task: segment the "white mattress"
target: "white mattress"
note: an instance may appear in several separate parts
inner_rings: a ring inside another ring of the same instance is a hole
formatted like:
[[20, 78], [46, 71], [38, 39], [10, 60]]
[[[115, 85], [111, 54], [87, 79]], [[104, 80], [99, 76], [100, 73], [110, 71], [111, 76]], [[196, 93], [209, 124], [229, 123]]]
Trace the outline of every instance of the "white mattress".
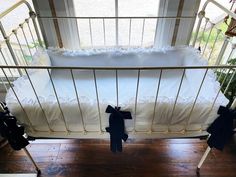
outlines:
[[[192, 107], [205, 70], [186, 70], [174, 111], [172, 116], [173, 108], [176, 98], [183, 70], [164, 70], [162, 74], [155, 112], [154, 111], [155, 101], [160, 74], [160, 70], [141, 70], [138, 91], [136, 113], [135, 112], [135, 104], [137, 85], [137, 71], [124, 71], [118, 70], [118, 98], [119, 106], [124, 110], [131, 111], [134, 120], [125, 120], [126, 129], [131, 131], [135, 127], [136, 131], [149, 131], [153, 119], [153, 130], [159, 132], [180, 132], [184, 130], [188, 120], [187, 130], [192, 131], [198, 131], [205, 128], [217, 117], [216, 113], [220, 105], [226, 105], [228, 101], [221, 92], [213, 107], [212, 111], [210, 111], [212, 104], [219, 89], [219, 83], [215, 81], [215, 77], [212, 71], [208, 72], [194, 108], [190, 117], [190, 111]], [[104, 112], [108, 104], [115, 106], [117, 101], [115, 72], [107, 70], [96, 71], [100, 112], [99, 116], [94, 80], [92, 71], [73, 70], [74, 76], [85, 125], [86, 131], [100, 131], [100, 125], [99, 117], [101, 117], [102, 129], [108, 126], [108, 114]], [[83, 130], [81, 118], [81, 114], [79, 109], [75, 91], [69, 70], [51, 70], [53, 80], [66, 123], [69, 131], [75, 132]], [[38, 132], [49, 131], [45, 117], [40, 107], [33, 91], [24, 75], [16, 81], [14, 88], [33, 126]], [[50, 82], [46, 82], [44, 89], [40, 88], [36, 88], [36, 90], [50, 126], [53, 131], [65, 131], [65, 124], [54, 93], [52, 86]], [[33, 135], [28, 122], [12, 91], [10, 89], [5, 99], [10, 110], [27, 129]], [[188, 57], [196, 57], [196, 51], [190, 48], [186, 48], [183, 50], [191, 53]], [[153, 66], [156, 61], [153, 63], [148, 63]], [[188, 60], [191, 65], [192, 60]], [[42, 76], [44, 71], [40, 71]], [[182, 58], [183, 53], [180, 52]], [[47, 137], [51, 137], [48, 133]], [[163, 54], [163, 51], [159, 53]]]

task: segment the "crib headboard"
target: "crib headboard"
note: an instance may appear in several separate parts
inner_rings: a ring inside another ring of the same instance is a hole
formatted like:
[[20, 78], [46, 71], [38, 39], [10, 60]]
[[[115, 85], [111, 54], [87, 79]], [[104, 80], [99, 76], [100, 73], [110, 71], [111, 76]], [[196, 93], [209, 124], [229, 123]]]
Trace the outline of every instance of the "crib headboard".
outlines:
[[[160, 35], [168, 35], [164, 33], [160, 33], [160, 28], [166, 28], [166, 24], [170, 28], [174, 28], [173, 34], [170, 38], [174, 41], [177, 32], [183, 30], [182, 27], [187, 22], [196, 18], [196, 16], [187, 16], [175, 15], [177, 16], [137, 17], [86, 17], [64, 16], [57, 16], [55, 11], [51, 16], [40, 16], [34, 12], [30, 3], [25, 0], [22, 0], [17, 3], [2, 13], [0, 15], [0, 29], [2, 37], [0, 47], [4, 61], [1, 63], [4, 65], [27, 65], [32, 57], [33, 54], [38, 46], [47, 47], [51, 44], [48, 43], [47, 37], [52, 36], [56, 37], [59, 45], [51, 47], [62, 47], [63, 37], [66, 38], [64, 28], [68, 28], [70, 32], [69, 36], [72, 41], [73, 45], [78, 44], [75, 48], [95, 48], [124, 47], [158, 47], [158, 40], [161, 40]], [[198, 22], [196, 28], [193, 29], [191, 37], [186, 41], [189, 41], [189, 45], [200, 49], [202, 56], [208, 60], [211, 65], [226, 64], [229, 59], [233, 57], [235, 45], [233, 43], [231, 38], [224, 35], [224, 31], [218, 25], [213, 23], [212, 20], [207, 17], [207, 8], [208, 4], [212, 4], [233, 18], [236, 18], [236, 15], [232, 12], [213, 0], [207, 0], [202, 9], [198, 14], [197, 17]], [[6, 25], [2, 23], [3, 19], [8, 15], [9, 15], [22, 6], [26, 6], [29, 16], [25, 19], [22, 18], [22, 22], [15, 25], [7, 34]], [[122, 28], [117, 26], [125, 26], [126, 34], [120, 34], [119, 29]], [[110, 28], [108, 28], [109, 24], [114, 26], [114, 34], [109, 33]], [[99, 36], [98, 38], [94, 32], [100, 28]], [[101, 41], [99, 45], [95, 44], [96, 37]], [[82, 33], [81, 28], [87, 29], [87, 33]], [[11, 61], [5, 61], [6, 56], [11, 58]], [[95, 29], [93, 23], [99, 23]], [[172, 26], [169, 24], [176, 24], [177, 21], [179, 25]], [[172, 46], [176, 44], [172, 42]], [[136, 29], [138, 24], [138, 29]]]
[[[0, 14], [0, 29], [1, 33], [0, 48], [1, 56], [3, 61], [1, 61], [2, 65], [27, 65], [32, 60], [32, 56], [38, 46], [43, 47], [42, 37], [37, 20], [37, 15], [33, 10], [29, 2], [22, 0], [17, 3]], [[28, 13], [28, 17], [20, 19], [21, 23], [19, 24], [15, 24], [11, 21], [13, 27], [11, 29], [7, 29], [9, 21], [10, 20], [6, 18], [12, 13], [18, 9], [23, 6], [25, 6]]]
[[[84, 17], [62, 16], [56, 16], [56, 12], [52, 13], [52, 16], [40, 16], [35, 13], [29, 2], [22, 0], [0, 14], [0, 30], [2, 35], [2, 39], [0, 44], [3, 55], [0, 57], [10, 56], [12, 61], [3, 61], [3, 65], [28, 65], [37, 46], [48, 47], [48, 42], [47, 37], [55, 33], [59, 45], [51, 47], [62, 47], [62, 39], [63, 35], [60, 31], [65, 32], [62, 26], [69, 26], [71, 35], [73, 33], [71, 40], [77, 40], [79, 46], [77, 48], [132, 47], [155, 47], [160, 35], [164, 35], [163, 29], [175, 28], [172, 35], [176, 35], [176, 31], [183, 29], [178, 25], [174, 26], [169, 24], [175, 24], [177, 20], [181, 25], [188, 21], [196, 18], [195, 16], [168, 16], [146, 17]], [[236, 15], [232, 12], [213, 0], [207, 0], [197, 17], [198, 23], [192, 32], [192, 38], [188, 40], [190, 46], [201, 49], [201, 54], [208, 60], [211, 65], [225, 64], [231, 58], [233, 58], [235, 46], [232, 41], [232, 38], [224, 35], [224, 31], [217, 25], [212, 22], [205, 14], [206, 8], [208, 4], [212, 4], [230, 16], [228, 17], [236, 18]], [[5, 16], [9, 15], [21, 6], [26, 6], [29, 15], [26, 19], [22, 19], [22, 23], [15, 25], [8, 34], [5, 29], [6, 26], [1, 23]], [[94, 31], [98, 30], [99, 27], [100, 31], [99, 38], [95, 36]], [[80, 28], [87, 28], [87, 33], [83, 34], [81, 33]], [[92, 23], [100, 23], [96, 29]], [[101, 41], [99, 45], [95, 44], [95, 40]], [[108, 28], [108, 26], [113, 24], [115, 28]], [[109, 43], [109, 42], [114, 37], [114, 41]], [[169, 36], [173, 39], [177, 36]], [[83, 44], [87, 39], [87, 45]], [[118, 31], [123, 29], [122, 33]]]

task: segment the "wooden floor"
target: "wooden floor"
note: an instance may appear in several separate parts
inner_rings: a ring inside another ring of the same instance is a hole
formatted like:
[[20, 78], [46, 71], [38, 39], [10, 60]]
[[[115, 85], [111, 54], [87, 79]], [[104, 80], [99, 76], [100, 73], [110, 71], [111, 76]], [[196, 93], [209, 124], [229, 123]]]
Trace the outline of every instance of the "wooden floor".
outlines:
[[[207, 146], [206, 141], [197, 139], [163, 139], [159, 140], [130, 140], [124, 144], [124, 152], [115, 154], [111, 153], [109, 149], [109, 141], [105, 140], [38, 140], [31, 143], [27, 148], [34, 158], [42, 172], [41, 176], [45, 177], [49, 176], [90, 177], [172, 177], [186, 177], [197, 176], [195, 172], [196, 166]], [[211, 152], [201, 170], [201, 176], [206, 177], [236, 177], [236, 137], [234, 137], [222, 152], [215, 150]], [[35, 171], [33, 166], [23, 150], [19, 151], [12, 151], [7, 144], [4, 148], [0, 149], [0, 173], [9, 173], [13, 172], [18, 173], [31, 173]]]

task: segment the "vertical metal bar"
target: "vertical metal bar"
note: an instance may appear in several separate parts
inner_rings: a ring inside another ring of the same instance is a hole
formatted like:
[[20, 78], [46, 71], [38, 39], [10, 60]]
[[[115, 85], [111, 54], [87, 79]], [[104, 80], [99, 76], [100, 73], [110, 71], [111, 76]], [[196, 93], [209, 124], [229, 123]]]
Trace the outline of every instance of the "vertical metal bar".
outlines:
[[202, 33], [199, 44], [199, 48], [201, 45], [201, 43], [204, 37], [205, 30], [208, 22], [209, 20], [209, 18], [205, 18], [205, 23]]
[[158, 19], [157, 17], [156, 22], [155, 34], [154, 37], [153, 46], [156, 47], [157, 35], [158, 29], [157, 31], [158, 27]]
[[117, 104], [117, 108], [119, 105], [119, 91], [118, 78], [118, 72], [116, 68], [116, 92]]
[[156, 89], [156, 94], [154, 106], [153, 116], [150, 129], [150, 132], [152, 132], [152, 129], [155, 117], [156, 106], [159, 92], [162, 75], [162, 71], [163, 71], [161, 68], [158, 82], [157, 91]]
[[119, 11], [118, 4], [118, 0], [115, 0], [115, 14], [116, 20], [115, 18], [116, 26], [116, 46], [119, 46], [118, 36], [119, 32], [118, 33], [119, 25], [118, 22], [119, 24], [118, 20], [120, 19], [116, 18], [119, 16], [118, 9]]
[[225, 77], [224, 76], [224, 80], [223, 80], [219, 89], [213, 102], [210, 110], [208, 114], [210, 114], [210, 113], [212, 110], [216, 101], [221, 90], [226, 80], [226, 78], [227, 78], [229, 73], [231, 69], [229, 69]]
[[143, 45], [143, 39], [144, 35], [145, 21], [145, 17], [143, 20], [142, 31], [141, 44], [142, 47]]
[[6, 85], [5, 82], [4, 82], [2, 77], [0, 77], [3, 85], [4, 85], [4, 87], [7, 93], [8, 89]]
[[66, 131], [66, 132], [70, 132], [69, 131], [65, 118], [65, 117], [60, 104], [58, 96], [56, 91], [55, 86], [50, 73], [49, 69], [47, 69], [48, 74], [50, 79], [50, 81], [52, 85], [55, 96], [58, 104], [58, 106], [60, 110], [62, 117], [63, 120], [65, 125]]
[[229, 61], [232, 55], [235, 48], [232, 48], [230, 53], [226, 61], [226, 63]]
[[212, 26], [211, 27], [209, 34], [207, 38], [207, 40], [204, 47], [202, 54], [203, 55], [204, 55], [206, 48], [210, 38], [214, 25], [215, 24], [211, 23]]
[[[30, 12], [29, 13], [29, 14], [32, 20], [36, 34], [37, 38], [38, 38], [39, 44], [42, 48], [43, 46], [42, 41], [40, 35], [38, 27], [35, 20], [36, 16], [36, 13], [32, 11]], [[41, 22], [40, 20], [39, 23]]]
[[27, 65], [28, 65], [28, 64], [24, 57], [25, 57], [25, 54], [20, 43], [19, 39], [17, 35], [17, 31], [15, 30], [11, 31], [13, 32], [17, 40], [17, 42], [20, 48], [23, 58], [24, 63]]
[[81, 48], [81, 41], [79, 31], [80, 33], [79, 25], [78, 24], [78, 20], [80, 19], [75, 19], [76, 26], [77, 28], [77, 32], [78, 40], [79, 48]]
[[[6, 65], [9, 66], [5, 57], [2, 51], [2, 48], [0, 46], [0, 52]], [[10, 74], [11, 74], [11, 76], [13, 79], [13, 75], [10, 69], [8, 69]]]
[[134, 120], [134, 127], [133, 131], [136, 132], [135, 128], [136, 122], [137, 108], [137, 103], [138, 95], [139, 87], [140, 73], [140, 69], [138, 69], [137, 84], [136, 89], [135, 104], [135, 108], [134, 115], [135, 113]]
[[228, 45], [229, 41], [228, 42], [229, 38], [230, 37], [226, 37], [224, 40], [223, 44], [218, 55], [217, 59], [215, 63], [215, 65], [219, 65], [221, 62], [223, 58], [223, 56]]
[[219, 28], [217, 31], [217, 35], [215, 39], [210, 53], [208, 59], [209, 62], [211, 57], [211, 56], [213, 52], [213, 50], [217, 41], [219, 35], [221, 31]]
[[46, 121], [50, 132], [54, 131], [51, 129], [51, 128], [48, 120], [45, 112], [39, 100], [38, 96], [34, 87], [31, 79], [27, 71], [27, 69], [24, 69], [25, 72], [29, 81], [35, 95], [38, 103], [42, 112], [44, 117]]
[[27, 39], [23, 28], [23, 24], [21, 24], [19, 25], [23, 33], [23, 35], [27, 45], [27, 47], [31, 56], [32, 58], [33, 56], [29, 47], [29, 44]]
[[103, 28], [104, 42], [104, 46], [106, 46], [106, 32], [105, 23], [105, 19], [103, 17]]
[[235, 70], [232, 75], [223, 93], [225, 95], [232, 81], [233, 80], [236, 73], [236, 70]]
[[77, 101], [80, 114], [81, 118], [81, 120], [83, 128], [84, 134], [86, 132], [85, 123], [84, 124], [84, 119], [82, 111], [80, 102], [77, 90], [77, 87], [75, 82], [74, 75], [72, 69], [70, 69], [71, 74], [74, 87], [75, 93], [76, 93], [76, 97]]
[[[9, 51], [15, 64], [15, 65], [19, 65], [19, 64], [16, 57], [12, 47], [10, 43], [9, 37], [7, 36], [5, 31], [2, 25], [1, 20], [0, 22], [0, 30], [4, 38]], [[22, 75], [22, 72], [19, 70], [18, 70], [21, 75]]]
[[230, 109], [235, 109], [236, 107], [236, 98], [234, 98], [234, 100], [230, 107]]
[[6, 78], [8, 83], [16, 98], [22, 110], [26, 116], [26, 118], [30, 126], [35, 133], [36, 131], [33, 126], [30, 120], [28, 115], [22, 105], [15, 91], [12, 86], [10, 81], [3, 68], [1, 68], [5, 76], [5, 78]]
[[171, 114], [170, 124], [168, 126], [168, 132], [169, 130], [169, 126], [171, 125], [173, 114], [175, 110], [176, 105], [178, 98], [180, 92], [184, 77], [185, 73], [186, 68], [185, 70], [184, 68], [181, 79], [177, 93], [173, 108]]
[[36, 42], [33, 35], [31, 28], [29, 24], [29, 19], [24, 20], [26, 21], [28, 28], [30, 32], [31, 37], [36, 48], [38, 48], [38, 45], [37, 47]]
[[98, 93], [97, 82], [95, 69], [93, 69], [94, 82], [96, 93], [97, 104], [99, 116], [100, 130], [101, 134], [103, 132], [102, 129], [102, 123], [101, 119], [100, 106]]
[[193, 45], [194, 48], [197, 40], [197, 39], [200, 28], [202, 21], [202, 20], [205, 15], [205, 11], [200, 11], [198, 14], [199, 19], [196, 30], [192, 45]]
[[196, 96], [192, 107], [189, 114], [188, 119], [185, 126], [185, 131], [186, 129], [186, 128], [188, 125], [191, 119], [191, 116], [195, 106], [197, 100], [201, 90], [203, 84], [208, 71], [208, 67], [205, 72], [202, 80], [199, 88]]
[[132, 19], [130, 17], [129, 30], [129, 45], [130, 47], [131, 37], [131, 27]]
[[93, 48], [93, 39], [92, 34], [91, 23], [91, 19], [89, 17], [89, 25], [90, 39], [91, 45]]

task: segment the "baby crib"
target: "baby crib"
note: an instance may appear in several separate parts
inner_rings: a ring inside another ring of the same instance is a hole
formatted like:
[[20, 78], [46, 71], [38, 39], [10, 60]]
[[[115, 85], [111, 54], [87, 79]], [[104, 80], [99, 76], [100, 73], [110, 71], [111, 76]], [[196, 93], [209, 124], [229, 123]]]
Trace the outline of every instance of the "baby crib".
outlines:
[[[229, 88], [235, 73], [235, 65], [225, 65], [226, 61], [232, 57], [235, 47], [231, 38], [225, 37], [222, 45], [212, 61], [214, 51], [218, 38], [222, 33], [205, 15], [204, 11], [208, 3], [212, 3], [235, 19], [236, 15], [213, 0], [208, 0], [199, 14], [199, 21], [192, 40], [188, 46], [157, 48], [153, 47], [157, 31], [148, 45], [152, 47], [143, 47], [145, 35], [145, 22], [149, 19], [172, 19], [179, 23], [183, 19], [196, 18], [187, 16], [163, 17], [59, 17], [55, 16], [49, 17], [41, 17], [36, 15], [27, 1], [22, 0], [1, 14], [0, 20], [19, 6], [25, 4], [29, 10], [29, 17], [17, 27], [7, 34], [4, 27], [0, 21], [0, 28], [3, 38], [0, 49], [2, 61], [1, 70], [1, 81], [7, 92], [6, 101], [11, 113], [17, 117], [19, 122], [25, 126], [27, 135], [37, 138], [108, 138], [105, 128], [108, 124], [108, 116], [105, 112], [106, 105], [121, 106], [121, 110], [126, 110], [131, 112], [133, 119], [125, 121], [127, 131], [130, 137], [137, 138], [197, 137], [207, 135], [206, 129], [214, 120], [217, 116], [217, 111], [220, 105], [226, 106], [229, 102], [224, 95]], [[58, 20], [88, 20], [90, 47], [74, 51], [65, 49], [48, 48], [45, 31], [40, 32], [37, 22], [37, 17], [42, 28], [46, 19], [54, 25], [58, 41], [61, 46], [60, 31], [58, 24]], [[129, 19], [128, 45], [121, 47], [118, 43], [118, 29], [115, 36], [117, 46], [109, 47], [106, 43], [106, 29], [104, 24], [106, 19], [112, 19], [117, 25], [121, 19]], [[103, 36], [104, 45], [98, 49], [94, 49], [91, 20], [102, 20]], [[133, 18], [143, 20], [139, 46], [130, 46], [132, 22]], [[211, 25], [211, 31], [216, 28], [217, 34], [207, 56], [206, 52], [211, 32], [207, 35], [207, 40], [203, 41], [203, 36], [206, 32], [207, 25]], [[39, 44], [34, 48], [30, 47], [29, 40]], [[47, 51], [41, 48], [45, 48], [41, 36], [43, 36]], [[223, 90], [224, 81], [230, 80]], [[178, 25], [176, 25], [174, 34], [178, 33]], [[223, 73], [217, 76], [213, 73], [218, 71]], [[12, 38], [16, 38], [16, 45], [12, 43]], [[214, 65], [208, 65], [204, 57]], [[201, 24], [205, 18], [205, 23], [202, 30]], [[218, 78], [223, 79], [222, 83], [217, 82]], [[27, 54], [33, 61], [27, 60]], [[235, 100], [231, 106], [235, 106]], [[200, 45], [201, 51], [197, 49]], [[228, 46], [233, 46], [229, 50]], [[225, 56], [225, 61], [221, 60]]]

